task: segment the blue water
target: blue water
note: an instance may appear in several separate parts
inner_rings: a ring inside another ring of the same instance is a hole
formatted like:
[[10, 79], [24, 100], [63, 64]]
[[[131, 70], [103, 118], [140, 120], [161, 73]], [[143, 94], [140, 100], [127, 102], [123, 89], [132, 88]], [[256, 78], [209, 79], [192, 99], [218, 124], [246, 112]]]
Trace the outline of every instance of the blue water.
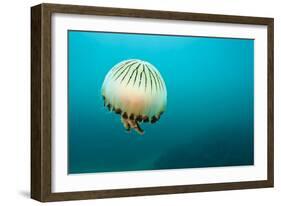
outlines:
[[[69, 174], [81, 173], [166, 169], [250, 165], [254, 163], [253, 148], [254, 136], [253, 132], [254, 86], [254, 40], [246, 39], [190, 37], [169, 36], [94, 32], [68, 31], [68, 50], [69, 54], [68, 65], [69, 78], [68, 97], [68, 170]], [[123, 60], [131, 58], [145, 60], [156, 66], [164, 78], [167, 89], [167, 110], [156, 124], [141, 124], [146, 133], [142, 136], [133, 131], [129, 133], [125, 131], [120, 121], [120, 116], [110, 112], [104, 107], [101, 95], [101, 88], [105, 75], [116, 64]]]

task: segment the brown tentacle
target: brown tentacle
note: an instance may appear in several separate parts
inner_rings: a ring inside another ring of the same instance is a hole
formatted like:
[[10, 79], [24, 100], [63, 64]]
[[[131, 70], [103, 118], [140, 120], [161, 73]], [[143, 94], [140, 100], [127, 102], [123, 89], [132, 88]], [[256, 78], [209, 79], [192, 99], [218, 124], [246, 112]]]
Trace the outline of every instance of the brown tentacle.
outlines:
[[131, 127], [128, 121], [121, 116], [121, 121], [123, 124], [123, 125], [127, 131], [130, 131]]
[[130, 131], [131, 127], [132, 128], [138, 133], [141, 135], [145, 134], [144, 133], [144, 131], [140, 126], [138, 122], [139, 121], [128, 119], [126, 119], [121, 116], [121, 122], [123, 123], [124, 127], [127, 131]]
[[140, 134], [143, 135], [144, 134], [144, 130], [140, 127], [139, 123], [136, 121], [136, 126], [135, 130]]
[[135, 131], [139, 133], [141, 135], [145, 134], [144, 133], [144, 132], [141, 127], [140, 127], [138, 122], [134, 120], [129, 120], [131, 119], [128, 120], [130, 127], [131, 125], [131, 128], [135, 129]]

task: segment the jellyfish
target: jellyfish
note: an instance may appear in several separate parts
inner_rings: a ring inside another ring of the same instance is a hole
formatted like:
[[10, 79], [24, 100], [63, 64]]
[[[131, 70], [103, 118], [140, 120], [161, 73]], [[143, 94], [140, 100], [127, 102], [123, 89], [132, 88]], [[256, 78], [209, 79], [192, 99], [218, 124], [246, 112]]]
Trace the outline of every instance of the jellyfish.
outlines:
[[140, 126], [141, 123], [150, 123], [152, 124], [158, 121], [166, 109], [167, 97], [166, 85], [159, 71], [149, 62], [137, 59], [130, 59], [128, 60], [122, 61], [114, 66], [106, 75], [101, 89], [102, 97], [104, 101], [104, 105], [110, 111], [120, 115], [121, 121], [127, 131], [133, 129], [140, 134], [144, 134], [144, 130]]

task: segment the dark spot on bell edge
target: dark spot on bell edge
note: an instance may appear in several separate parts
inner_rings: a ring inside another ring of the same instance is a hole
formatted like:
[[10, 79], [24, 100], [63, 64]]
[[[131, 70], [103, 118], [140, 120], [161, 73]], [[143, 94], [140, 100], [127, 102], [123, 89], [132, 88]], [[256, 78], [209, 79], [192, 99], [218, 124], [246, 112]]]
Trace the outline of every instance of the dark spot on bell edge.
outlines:
[[150, 119], [152, 120], [150, 121], [152, 124], [156, 122], [158, 119], [156, 116], [154, 116]]
[[139, 115], [136, 117], [136, 121], [140, 121], [138, 122], [142, 121], [142, 117], [143, 116]]
[[129, 117], [129, 119], [134, 120], [134, 114], [131, 114]]
[[127, 113], [125, 111], [122, 116], [124, 119], [127, 119], [128, 117]]
[[108, 104], [107, 107], [110, 111], [111, 109], [111, 104]]
[[121, 114], [122, 113], [121, 109], [117, 108], [116, 110], [115, 108], [115, 113], [117, 114]]
[[148, 116], [143, 116], [143, 122], [148, 122], [149, 120]]

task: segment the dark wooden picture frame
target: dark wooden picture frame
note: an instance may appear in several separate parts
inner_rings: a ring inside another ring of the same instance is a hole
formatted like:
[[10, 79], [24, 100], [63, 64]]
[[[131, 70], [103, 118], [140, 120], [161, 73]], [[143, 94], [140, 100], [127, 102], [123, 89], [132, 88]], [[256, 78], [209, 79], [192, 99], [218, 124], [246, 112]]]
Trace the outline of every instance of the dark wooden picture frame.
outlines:
[[[128, 196], [151, 195], [178, 193], [197, 192], [226, 190], [258, 188], [273, 187], [274, 181], [274, 154], [273, 123], [274, 119], [273, 114], [274, 99], [273, 80], [273, 50], [274, 20], [269, 18], [221, 15], [177, 12], [128, 9], [99, 7], [68, 5], [48, 4], [41, 4], [31, 8], [31, 197], [42, 202], [99, 198], [120, 197]], [[92, 191], [67, 192], [61, 193], [53, 193], [51, 189], [51, 180], [52, 174], [51, 165], [51, 123], [52, 119], [51, 110], [51, 70], [51, 16], [55, 13], [62, 13], [86, 15], [95, 15], [162, 19], [191, 21], [212, 22], [233, 23], [257, 25], [263, 25], [267, 26], [267, 55], [267, 77], [268, 83], [267, 100], [268, 104], [267, 119], [267, 140], [268, 144], [267, 151], [267, 180], [259, 181], [233, 182], [229, 183], [202, 184], [196, 185], [167, 186], [143, 188], [104, 190]]]

